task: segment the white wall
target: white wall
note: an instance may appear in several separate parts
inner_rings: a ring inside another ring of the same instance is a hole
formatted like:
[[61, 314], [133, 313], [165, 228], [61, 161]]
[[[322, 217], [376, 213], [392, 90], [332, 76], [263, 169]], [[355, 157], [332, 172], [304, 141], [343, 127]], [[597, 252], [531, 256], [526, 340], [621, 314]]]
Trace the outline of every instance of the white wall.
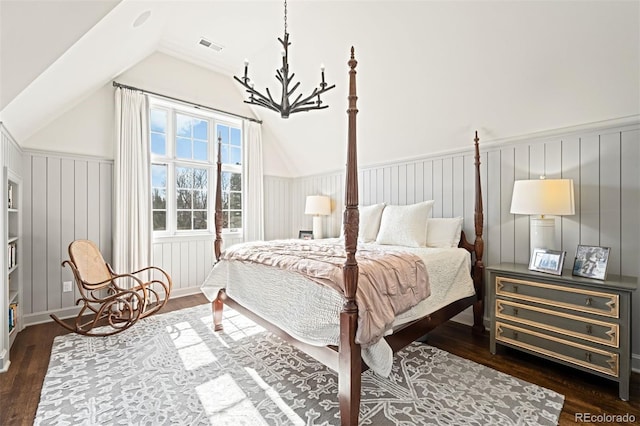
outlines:
[[[231, 78], [161, 53], [156, 52], [120, 75], [113, 79], [117, 82], [244, 116], [253, 117], [251, 109], [243, 102], [242, 93]], [[55, 152], [89, 156], [105, 159], [113, 159], [115, 137], [114, 88], [110, 82], [88, 96], [84, 100], [21, 144], [24, 148], [34, 151]], [[288, 161], [282, 158], [283, 152], [278, 142], [269, 128], [263, 128], [263, 134], [265, 171], [270, 174], [289, 175]]]
[[[346, 161], [345, 153], [348, 48], [354, 46], [357, 60], [358, 108], [358, 134], [367, 144], [359, 154], [360, 165], [368, 165], [444, 152], [452, 148], [464, 148], [470, 131], [480, 129], [486, 141], [507, 139], [544, 130], [555, 129], [640, 114], [640, 1], [348, 1], [332, 2], [310, 1], [302, 8], [291, 7], [291, 22], [308, 22], [317, 32], [303, 35], [292, 29], [295, 51], [291, 56], [309, 67], [294, 66], [299, 76], [306, 76], [321, 57], [326, 64], [330, 80], [338, 86], [325, 97], [330, 109], [294, 116], [286, 122], [266, 111], [263, 115], [266, 123], [273, 124], [274, 132], [293, 162], [294, 176], [304, 176], [330, 172]], [[331, 7], [340, 3], [339, 12]]]

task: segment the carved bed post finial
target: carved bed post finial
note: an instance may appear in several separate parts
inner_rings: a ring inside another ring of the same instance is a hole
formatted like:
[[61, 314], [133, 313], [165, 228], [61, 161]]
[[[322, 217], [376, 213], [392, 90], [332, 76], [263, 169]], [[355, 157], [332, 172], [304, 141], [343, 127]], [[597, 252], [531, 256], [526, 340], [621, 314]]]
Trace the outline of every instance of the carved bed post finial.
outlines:
[[222, 194], [221, 171], [222, 167], [221, 158], [221, 136], [218, 134], [217, 171], [215, 202], [215, 215], [214, 219], [216, 236], [214, 244], [214, 251], [216, 259], [216, 262], [220, 260], [222, 240], [221, 233], [223, 220], [222, 213]]
[[356, 70], [357, 62], [354, 55], [354, 48], [351, 46], [351, 57], [348, 63], [350, 68], [349, 75], [349, 93], [348, 97], [349, 105], [347, 112], [348, 116], [348, 141], [346, 171], [345, 194], [344, 229], [345, 237], [345, 249], [348, 256], [344, 266], [345, 282], [346, 311], [358, 311], [355, 302], [355, 295], [357, 287], [358, 268], [355, 256], [357, 249], [357, 240], [359, 228], [358, 193], [358, 177], [356, 131], [357, 98], [356, 89]]
[[361, 347], [355, 341], [357, 327], [358, 309], [355, 299], [357, 290], [359, 269], [356, 259], [357, 241], [359, 226], [358, 195], [358, 179], [356, 133], [357, 96], [356, 91], [356, 62], [353, 46], [348, 64], [350, 68], [349, 74], [348, 117], [348, 145], [346, 169], [344, 225], [346, 259], [343, 269], [344, 281], [345, 303], [340, 316], [339, 367], [339, 400], [341, 420], [341, 425], [358, 425], [361, 388]]
[[483, 233], [483, 210], [482, 195], [480, 175], [480, 158], [478, 133], [476, 130], [474, 139], [475, 147], [475, 181], [475, 210], [474, 214], [475, 236], [474, 249], [476, 257], [473, 275], [476, 289], [477, 301], [473, 306], [474, 316], [474, 322], [473, 329], [474, 333], [481, 334], [485, 331], [483, 322], [484, 312], [484, 275], [483, 252], [484, 248]]
[[[221, 233], [223, 221], [222, 210], [222, 179], [221, 144], [221, 134], [218, 135], [216, 181], [215, 206], [215, 213], [214, 220], [216, 237], [214, 243], [214, 252], [217, 263], [220, 259], [222, 242]], [[214, 331], [218, 332], [223, 330], [222, 321], [224, 305], [224, 300], [226, 297], [225, 289], [221, 289], [218, 293], [217, 297], [212, 302], [212, 306], [214, 327]]]

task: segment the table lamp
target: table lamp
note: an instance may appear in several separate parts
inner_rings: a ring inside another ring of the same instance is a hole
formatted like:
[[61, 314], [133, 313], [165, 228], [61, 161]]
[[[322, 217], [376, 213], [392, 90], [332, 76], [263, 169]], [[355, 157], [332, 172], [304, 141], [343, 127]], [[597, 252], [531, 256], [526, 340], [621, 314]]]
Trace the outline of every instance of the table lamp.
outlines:
[[512, 200], [510, 212], [514, 214], [537, 215], [530, 219], [530, 249], [532, 253], [535, 248], [555, 249], [555, 218], [544, 217], [550, 215], [555, 216], [575, 214], [573, 179], [546, 179], [542, 176], [536, 180], [519, 180], [514, 182]]
[[309, 215], [313, 215], [313, 239], [319, 239], [323, 238], [322, 231], [322, 217], [331, 214], [331, 205], [329, 197], [321, 195], [312, 195], [306, 197], [305, 214]]

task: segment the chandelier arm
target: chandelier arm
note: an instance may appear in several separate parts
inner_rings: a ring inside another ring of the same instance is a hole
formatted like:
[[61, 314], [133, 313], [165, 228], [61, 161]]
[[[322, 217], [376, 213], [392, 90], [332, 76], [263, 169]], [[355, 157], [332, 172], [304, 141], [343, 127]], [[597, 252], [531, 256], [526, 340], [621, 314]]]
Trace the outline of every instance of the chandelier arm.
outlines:
[[324, 105], [322, 106], [313, 106], [301, 108], [296, 108], [294, 111], [293, 108], [290, 112], [290, 114], [296, 113], [298, 112], [302, 112], [314, 110], [325, 109], [329, 107], [329, 105]]
[[276, 107], [281, 108], [281, 105], [276, 102], [275, 101], [272, 96], [270, 92], [269, 88], [266, 88], [266, 90], [269, 100], [272, 104], [278, 106]]
[[280, 109], [275, 106], [261, 99], [255, 100], [255, 99], [252, 101], [245, 101], [245, 103], [253, 104], [256, 105], [261, 106], [279, 113]]
[[[296, 99], [296, 100], [297, 101], [292, 104], [292, 108], [295, 108], [302, 105], [308, 104], [308, 103], [312, 97], [313, 98], [317, 96], [317, 88], [314, 88], [313, 92], [309, 95], [301, 100]], [[315, 104], [315, 101], [311, 102]]]
[[246, 91], [252, 95], [257, 96], [257, 99], [253, 97], [253, 100], [245, 101], [245, 103], [248, 103], [263, 106], [273, 110], [280, 113], [280, 105], [274, 101], [269, 92], [269, 90], [267, 87], [268, 98], [256, 90], [236, 76], [233, 78], [246, 88]]
[[308, 102], [315, 103], [315, 101], [311, 101], [311, 99], [322, 94], [323, 93], [335, 87], [335, 85], [333, 85], [329, 87], [323, 88], [319, 90], [316, 87], [314, 90], [310, 95], [298, 102], [294, 102], [291, 107], [292, 109], [298, 107], [296, 106], [307, 104]]
[[280, 105], [276, 103], [261, 95], [260, 96], [259, 98], [254, 98], [252, 99], [252, 103], [258, 105], [266, 107], [272, 109], [276, 111], [280, 111]]
[[299, 99], [302, 97], [302, 93], [301, 95], [300, 93], [292, 103], [291, 102], [292, 108], [295, 108], [296, 104], [297, 106], [298, 104]]
[[291, 90], [287, 92], [287, 97], [292, 95], [295, 90], [299, 87], [300, 83], [301, 82], [297, 82]]

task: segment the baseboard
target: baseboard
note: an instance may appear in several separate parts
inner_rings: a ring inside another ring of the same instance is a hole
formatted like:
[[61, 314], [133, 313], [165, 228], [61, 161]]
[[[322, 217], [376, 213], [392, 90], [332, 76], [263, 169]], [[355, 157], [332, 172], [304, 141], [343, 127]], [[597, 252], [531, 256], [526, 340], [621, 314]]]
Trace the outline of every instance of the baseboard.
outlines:
[[[75, 306], [73, 307], [53, 310], [31, 314], [23, 315], [23, 326], [26, 327], [33, 325], [50, 322], [53, 321], [49, 315], [56, 315], [58, 318], [63, 319], [73, 318], [78, 315], [81, 307]], [[178, 298], [197, 294], [201, 292], [200, 287], [188, 287], [190, 288], [174, 289], [171, 293], [171, 298]]]
[[451, 318], [452, 321], [460, 323], [469, 326], [473, 326], [474, 321], [473, 318], [473, 312], [471, 308], [472, 307], [469, 307], [455, 316]]
[[74, 318], [79, 312], [81, 307], [73, 306], [75, 307], [52, 310], [36, 313], [23, 315], [23, 323], [24, 327], [30, 326], [53, 321], [49, 315], [55, 315], [61, 319]]

